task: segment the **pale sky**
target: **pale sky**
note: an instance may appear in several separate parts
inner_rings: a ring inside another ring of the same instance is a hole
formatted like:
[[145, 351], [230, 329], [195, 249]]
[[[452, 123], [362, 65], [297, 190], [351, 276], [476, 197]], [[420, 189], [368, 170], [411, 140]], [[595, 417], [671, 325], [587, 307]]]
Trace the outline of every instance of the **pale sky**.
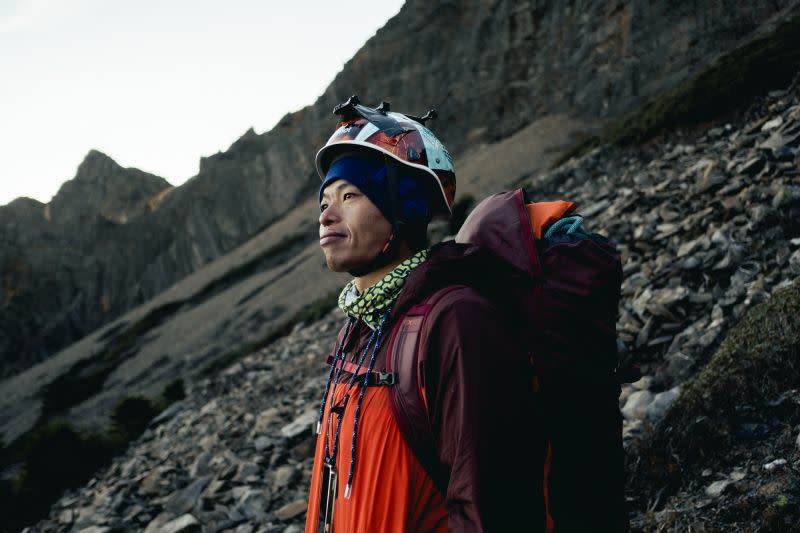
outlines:
[[93, 148], [102, 151], [124, 167], [135, 167], [163, 177], [176, 186], [197, 173], [200, 157], [226, 149], [251, 126], [259, 133], [269, 130], [286, 113], [314, 102], [350, 57], [401, 7], [402, 0], [275, 1], [271, 0], [0, 0], [0, 206], [22, 195], [47, 203], [65, 180], [71, 179], [86, 153]]

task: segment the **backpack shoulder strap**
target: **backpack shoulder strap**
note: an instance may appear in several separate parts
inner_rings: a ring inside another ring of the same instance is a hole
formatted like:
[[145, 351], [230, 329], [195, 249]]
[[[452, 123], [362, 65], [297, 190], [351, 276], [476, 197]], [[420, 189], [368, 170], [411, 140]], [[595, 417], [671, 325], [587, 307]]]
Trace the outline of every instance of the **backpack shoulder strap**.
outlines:
[[420, 360], [420, 332], [431, 309], [443, 298], [464, 285], [452, 285], [436, 291], [401, 315], [392, 331], [387, 349], [386, 371], [397, 373], [397, 381], [390, 391], [390, 406], [403, 436], [422, 465], [442, 494], [446, 494], [449, 475], [439, 461], [432, 429], [430, 422], [425, 387], [424, 360]]

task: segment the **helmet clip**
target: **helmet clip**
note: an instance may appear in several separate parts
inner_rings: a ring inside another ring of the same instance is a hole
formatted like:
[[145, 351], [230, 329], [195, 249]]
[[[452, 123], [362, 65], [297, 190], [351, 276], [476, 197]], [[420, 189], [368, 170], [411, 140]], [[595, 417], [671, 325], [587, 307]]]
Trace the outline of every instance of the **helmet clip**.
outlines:
[[355, 107], [361, 103], [357, 95], [352, 95], [348, 100], [335, 106], [333, 110], [333, 114], [342, 116], [344, 120], [349, 120], [361, 115]]
[[432, 108], [432, 109], [428, 110], [423, 116], [419, 118], [419, 122], [425, 125], [426, 121], [431, 119], [435, 119], [439, 116], [436, 110]]
[[412, 115], [405, 115], [410, 119], [423, 125], [425, 125], [426, 121], [437, 118], [438, 114], [436, 110], [432, 108], [432, 109], [428, 110], [424, 115], [420, 117]]

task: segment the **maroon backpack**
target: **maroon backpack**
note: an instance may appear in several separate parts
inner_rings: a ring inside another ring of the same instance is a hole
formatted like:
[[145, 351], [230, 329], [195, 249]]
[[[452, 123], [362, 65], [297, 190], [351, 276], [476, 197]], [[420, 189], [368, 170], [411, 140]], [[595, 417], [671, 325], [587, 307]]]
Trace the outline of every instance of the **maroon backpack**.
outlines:
[[[624, 454], [621, 434], [622, 424], [618, 401], [620, 390], [616, 334], [616, 325], [622, 275], [620, 256], [614, 244], [601, 235], [588, 232], [581, 227], [582, 216], [573, 216], [576, 204], [561, 201], [530, 204], [523, 188], [490, 196], [475, 207], [456, 237], [456, 242], [477, 245], [495, 254], [514, 274], [507, 277], [513, 299], [503, 296], [502, 303], [527, 326], [521, 329], [535, 376], [530, 390], [544, 405], [544, 419], [529, 422], [540, 425], [549, 444], [543, 479], [547, 520], [541, 529], [551, 532], [594, 531], [615, 532], [628, 531], [628, 519], [624, 503]], [[426, 419], [426, 408], [421, 390], [417, 344], [423, 321], [436, 302], [458, 286], [442, 288], [399, 316], [388, 343], [386, 371], [398, 376], [390, 394], [392, 410], [402, 431], [423, 466], [439, 486], [446, 485], [446, 474], [436, 462], [430, 426], [418, 422]]]

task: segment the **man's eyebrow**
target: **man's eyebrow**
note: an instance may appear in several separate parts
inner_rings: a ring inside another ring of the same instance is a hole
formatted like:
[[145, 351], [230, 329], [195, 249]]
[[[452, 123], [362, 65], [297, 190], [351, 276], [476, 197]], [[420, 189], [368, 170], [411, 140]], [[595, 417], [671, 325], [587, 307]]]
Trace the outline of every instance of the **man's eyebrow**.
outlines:
[[338, 192], [338, 190], [351, 184], [344, 180], [339, 180], [341, 181], [337, 184], [333, 185], [332, 187], [328, 187], [323, 191], [322, 198], [326, 198], [330, 195], [328, 194]]

